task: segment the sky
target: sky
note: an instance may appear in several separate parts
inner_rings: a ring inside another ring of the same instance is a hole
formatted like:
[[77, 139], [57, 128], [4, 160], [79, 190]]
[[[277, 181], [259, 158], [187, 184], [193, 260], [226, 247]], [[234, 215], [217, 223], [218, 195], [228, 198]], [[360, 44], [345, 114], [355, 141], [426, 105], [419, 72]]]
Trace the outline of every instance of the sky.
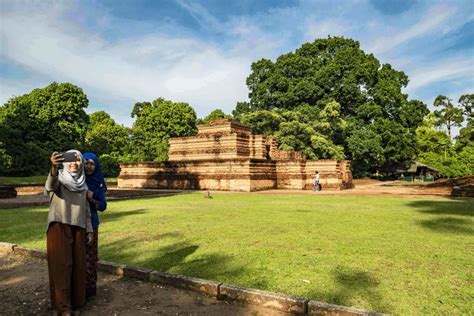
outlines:
[[150, 101], [160, 97], [177, 102], [187, 102], [195, 109], [198, 117], [204, 117], [217, 107], [230, 114], [237, 102], [248, 100], [248, 89], [245, 83], [252, 63], [262, 58], [275, 60], [278, 56], [296, 50], [304, 43], [331, 36], [342, 36], [359, 41], [363, 50], [374, 55], [381, 63], [388, 63], [407, 74], [410, 81], [404, 92], [408, 94], [408, 98], [421, 100], [431, 107], [437, 95], [446, 95], [456, 102], [461, 95], [474, 92], [474, 0], [425, 1], [417, 0], [293, 0], [242, 0], [238, 1], [216, 0], [201, 1], [183, 0], [112, 0], [54, 1], [0, 0], [0, 101], [3, 105], [8, 99], [48, 85], [52, 82], [70, 82], [82, 88], [89, 98], [88, 113], [105, 110], [119, 123], [130, 126], [134, 123], [130, 115], [135, 102]]

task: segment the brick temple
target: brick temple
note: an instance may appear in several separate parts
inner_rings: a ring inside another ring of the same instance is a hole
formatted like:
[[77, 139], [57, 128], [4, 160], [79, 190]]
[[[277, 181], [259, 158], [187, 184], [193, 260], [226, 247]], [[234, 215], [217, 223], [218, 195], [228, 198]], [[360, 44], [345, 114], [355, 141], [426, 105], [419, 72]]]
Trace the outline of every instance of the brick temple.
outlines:
[[320, 173], [322, 188], [339, 190], [352, 188], [352, 175], [350, 169], [350, 162], [346, 160], [307, 160], [301, 152], [286, 151], [278, 150], [278, 144], [276, 138], [262, 135], [254, 135], [249, 127], [243, 125], [236, 121], [225, 119], [218, 119], [202, 125], [198, 125], [198, 132], [196, 136], [171, 138], [169, 142], [169, 160], [161, 163], [127, 163], [121, 164], [121, 172], [118, 178], [118, 188], [143, 188], [166, 189], [244, 191], [253, 191], [271, 189], [311, 189], [316, 169]]

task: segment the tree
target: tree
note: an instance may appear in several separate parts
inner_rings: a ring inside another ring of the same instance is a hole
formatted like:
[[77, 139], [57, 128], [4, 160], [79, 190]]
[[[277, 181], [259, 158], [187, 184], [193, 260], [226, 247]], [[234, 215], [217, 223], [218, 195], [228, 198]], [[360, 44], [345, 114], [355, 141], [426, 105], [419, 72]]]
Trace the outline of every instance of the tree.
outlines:
[[465, 147], [469, 146], [474, 148], [474, 126], [469, 124], [465, 127], [461, 129], [460, 128], [459, 134], [456, 139], [455, 148], [457, 152], [461, 151]]
[[430, 112], [424, 103], [418, 100], [411, 100], [404, 103], [400, 109], [400, 121], [403, 126], [410, 129], [414, 131], [420, 126], [422, 125], [424, 117], [430, 113]]
[[140, 161], [163, 161], [167, 159], [168, 155], [168, 139], [171, 137], [191, 136], [197, 134], [196, 121], [196, 114], [193, 108], [189, 104], [180, 102], [176, 103], [166, 100], [162, 98], [158, 98], [151, 103], [147, 102], [136, 103], [132, 112], [132, 117], [136, 117], [132, 130], [131, 144], [127, 151], [129, 160]]
[[311, 145], [314, 155], [319, 159], [336, 159], [338, 160], [345, 159], [344, 149], [341, 145], [336, 145], [329, 139], [321, 134], [317, 133], [311, 136]]
[[445, 157], [450, 150], [451, 146], [451, 141], [449, 137], [446, 133], [442, 131], [436, 130], [432, 124], [427, 120], [425, 124], [421, 126], [416, 130], [417, 142], [417, 147], [419, 152], [423, 153], [427, 152], [442, 153]]
[[270, 135], [274, 135], [279, 129], [281, 123], [285, 121], [285, 120], [279, 113], [266, 110], [262, 110], [246, 114], [241, 116], [241, 121], [243, 125], [251, 126], [254, 133], [259, 134]]
[[235, 120], [240, 120], [241, 116], [244, 114], [252, 112], [250, 108], [250, 104], [247, 102], [237, 102], [236, 108], [232, 111], [232, 115]]
[[443, 176], [452, 177], [470, 175], [474, 174], [474, 160], [471, 158], [474, 157], [474, 140], [470, 125], [462, 129], [455, 145], [453, 147], [450, 136], [444, 131], [435, 130], [437, 119], [434, 113], [430, 113], [425, 119], [422, 125], [416, 130], [418, 150], [418, 155], [416, 160], [426, 164], [438, 170]]
[[474, 94], [465, 94], [460, 97], [458, 103], [462, 109], [463, 113], [466, 117], [467, 125], [470, 126], [474, 126]]
[[53, 83], [44, 88], [36, 89], [27, 94], [12, 98], [0, 107], [0, 124], [2, 131], [0, 138], [5, 155], [11, 158], [9, 170], [3, 172], [18, 175], [32, 175], [42, 173], [46, 173], [49, 166], [49, 157], [52, 151], [62, 151], [74, 148], [82, 148], [88, 123], [88, 117], [84, 110], [88, 105], [87, 97], [80, 88], [69, 83]]
[[321, 134], [327, 136], [325, 137], [341, 144], [343, 140], [343, 134], [347, 126], [346, 122], [341, 116], [341, 107], [339, 103], [335, 101], [331, 101], [320, 111], [318, 115], [318, 119], [314, 122], [315, 130]]
[[447, 129], [449, 137], [451, 138], [451, 128], [454, 126], [460, 126], [463, 121], [463, 112], [461, 108], [456, 107], [452, 104], [452, 100], [445, 96], [439, 95], [435, 100], [433, 104], [436, 107], [441, 107], [441, 109], [434, 112], [437, 119], [437, 125], [440, 126], [445, 125]]
[[381, 145], [383, 149], [383, 153], [385, 160], [381, 168], [383, 170], [392, 172], [399, 166], [408, 162], [411, 162], [416, 155], [416, 134], [409, 129], [405, 128], [401, 123], [387, 119], [383, 119], [373, 122], [375, 123], [369, 127], [381, 137]]
[[279, 148], [283, 150], [298, 151], [302, 151], [308, 158], [316, 159], [317, 157], [313, 150], [311, 146], [311, 137], [315, 135], [316, 133], [312, 127], [308, 124], [302, 123], [295, 121], [285, 122], [281, 123], [279, 130], [276, 134], [279, 142]]
[[348, 137], [347, 141], [352, 160], [352, 169], [355, 177], [359, 177], [368, 176], [377, 171], [382, 167], [385, 162], [384, 150], [382, 144], [382, 137], [372, 129], [365, 128], [356, 130]]
[[110, 154], [118, 158], [124, 154], [125, 148], [129, 141], [129, 129], [123, 126], [118, 124], [111, 118], [109, 114], [104, 111], [91, 113], [89, 117], [90, 123], [85, 138], [86, 150], [96, 153], [97, 155]]
[[[422, 123], [422, 119], [428, 112], [427, 106], [419, 100], [409, 100], [402, 90], [409, 82], [407, 75], [388, 64], [381, 65], [373, 55], [364, 53], [357, 41], [340, 37], [330, 37], [326, 39], [318, 39], [311, 43], [305, 43], [295, 51], [279, 56], [275, 62], [263, 58], [251, 65], [251, 73], [247, 79], [247, 85], [249, 89], [249, 102], [238, 103], [233, 115], [245, 121], [244, 117], [263, 110], [275, 112], [281, 116], [285, 113], [301, 117], [298, 122], [310, 125], [315, 133], [328, 139], [334, 146], [343, 146], [345, 155], [359, 168], [360, 174], [376, 169], [368, 165], [368, 161], [376, 163], [375, 167], [389, 168], [412, 159], [415, 152], [415, 130]], [[376, 139], [361, 150], [353, 141], [365, 133], [380, 133], [381, 137]], [[305, 144], [298, 147], [312, 148], [312, 152], [316, 156], [311, 138], [304, 136]], [[370, 157], [369, 161], [360, 155], [362, 151]], [[282, 136], [288, 133], [281, 133], [282, 123], [278, 132]], [[284, 119], [289, 123], [295, 119]], [[366, 150], [374, 150], [371, 154]], [[381, 143], [375, 144], [379, 139]], [[353, 153], [353, 149], [359, 152]]]
[[233, 117], [230, 115], [226, 114], [220, 109], [215, 109], [207, 116], [203, 119], [203, 123], [208, 123], [208, 122], [213, 120], [227, 118], [227, 119], [231, 119]]

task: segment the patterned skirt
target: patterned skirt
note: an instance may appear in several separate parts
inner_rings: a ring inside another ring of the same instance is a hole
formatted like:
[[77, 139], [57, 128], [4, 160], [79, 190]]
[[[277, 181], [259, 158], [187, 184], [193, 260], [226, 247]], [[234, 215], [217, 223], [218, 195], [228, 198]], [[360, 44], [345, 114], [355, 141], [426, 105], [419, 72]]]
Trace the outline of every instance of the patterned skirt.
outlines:
[[88, 243], [86, 249], [86, 269], [87, 273], [86, 282], [86, 297], [89, 298], [96, 295], [97, 289], [97, 282], [98, 256], [98, 230], [93, 230], [93, 238], [92, 242]]

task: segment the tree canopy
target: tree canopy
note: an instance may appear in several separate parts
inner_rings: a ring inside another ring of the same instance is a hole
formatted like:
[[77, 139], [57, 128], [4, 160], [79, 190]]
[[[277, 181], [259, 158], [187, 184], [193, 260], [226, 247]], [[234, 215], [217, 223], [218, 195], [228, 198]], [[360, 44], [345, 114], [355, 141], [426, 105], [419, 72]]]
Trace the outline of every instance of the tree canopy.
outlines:
[[[407, 75], [388, 64], [381, 64], [373, 55], [364, 53], [357, 41], [340, 37], [330, 37], [304, 44], [294, 52], [287, 53], [277, 58], [275, 62], [267, 59], [262, 59], [252, 64], [251, 72], [246, 82], [249, 89], [250, 102], [239, 102], [233, 112], [234, 117], [251, 126], [257, 131], [282, 137], [291, 137], [282, 140], [280, 148], [302, 148], [311, 158], [336, 158], [345, 157], [352, 160], [355, 176], [369, 174], [381, 168], [386, 170], [393, 169], [402, 162], [415, 158], [416, 139], [415, 130], [422, 122], [423, 117], [429, 112], [425, 104], [417, 100], [409, 100], [402, 90], [409, 82]], [[294, 123], [290, 125], [302, 132], [298, 140], [288, 134], [288, 122], [294, 122], [310, 125], [311, 130]], [[378, 135], [369, 141], [355, 142], [365, 135]], [[319, 148], [330, 148], [324, 155]], [[288, 143], [288, 139], [296, 141]]]
[[[409, 100], [402, 90], [410, 82], [407, 75], [388, 64], [382, 64], [371, 54], [366, 54], [356, 41], [339, 37], [330, 37], [304, 44], [296, 50], [278, 57], [275, 61], [263, 59], [253, 63], [246, 82], [249, 89], [249, 102], [238, 102], [232, 114], [234, 118], [251, 127], [255, 133], [276, 136], [280, 143], [280, 149], [302, 151], [310, 159], [351, 159], [354, 177], [373, 174], [377, 171], [393, 171], [401, 165], [414, 159], [438, 169], [444, 176], [456, 176], [474, 174], [474, 120], [473, 116], [474, 94], [467, 94], [460, 97], [456, 106], [448, 97], [439, 95], [434, 102], [437, 111], [430, 113], [425, 104], [418, 100]], [[132, 129], [116, 123], [107, 112], [101, 111], [87, 115], [88, 98], [80, 88], [70, 83], [53, 83], [48, 86], [11, 99], [0, 107], [0, 174], [33, 175], [47, 172], [51, 152], [76, 148], [83, 151], [92, 151], [100, 156], [102, 166], [108, 175], [117, 175], [119, 161], [163, 161], [168, 158], [168, 138], [196, 135], [198, 122], [206, 123], [214, 119], [231, 117], [219, 109], [215, 109], [206, 118], [197, 120], [195, 110], [188, 104], [158, 98], [151, 102], [139, 102], [134, 105], [131, 115], [135, 120]], [[455, 139], [451, 139], [452, 126], [460, 126], [463, 121], [467, 122]], [[448, 133], [440, 130], [445, 125]]]
[[87, 97], [80, 88], [69, 83], [53, 83], [44, 88], [35, 89], [31, 92], [22, 96], [14, 97], [0, 107], [0, 124], [1, 128], [0, 139], [0, 153], [8, 164], [8, 169], [3, 172], [18, 175], [29, 175], [44, 171], [49, 167], [49, 162], [46, 158], [54, 151], [60, 151], [72, 148], [82, 148], [89, 119], [84, 109], [89, 105]]
[[[469, 122], [469, 116], [473, 112], [464, 111], [468, 123], [466, 127], [462, 128], [454, 144], [452, 142], [451, 136], [444, 131], [435, 128], [440, 126], [440, 121], [439, 112], [435, 111], [425, 117], [422, 125], [416, 129], [418, 153], [417, 160], [437, 169], [443, 176], [454, 177], [474, 174], [474, 138], [473, 127]], [[462, 104], [461, 100], [467, 100], [470, 95], [462, 95], [459, 104]], [[443, 102], [450, 99], [446, 97], [442, 97]], [[458, 120], [464, 120], [462, 117]], [[455, 109], [457, 108], [451, 104]]]
[[198, 120], [198, 123], [207, 123], [213, 120], [220, 119], [228, 118], [228, 119], [232, 118], [232, 116], [224, 113], [221, 109], [215, 109], [207, 116], [203, 119]]
[[[433, 104], [436, 107], [442, 108], [434, 112], [437, 119], [437, 125], [440, 126], [446, 125], [449, 137], [451, 137], [451, 130], [453, 126], [460, 126], [464, 119], [463, 116], [463, 109], [460, 108], [453, 105], [452, 100], [445, 96], [439, 95], [435, 100]], [[469, 107], [469, 102], [466, 102], [467, 107]]]
[[96, 153], [98, 155], [107, 154], [111, 154], [118, 157], [124, 155], [129, 141], [129, 129], [116, 123], [106, 111], [99, 111], [90, 114], [90, 123], [85, 136], [85, 142], [86, 150]]
[[132, 137], [130, 146], [134, 149], [130, 151], [129, 159], [135, 161], [163, 161], [167, 159], [168, 155], [168, 141], [170, 137], [190, 136], [197, 134], [196, 121], [196, 114], [193, 108], [189, 104], [180, 102], [176, 103], [162, 98], [158, 98], [152, 102], [146, 102], [136, 103], [133, 109], [132, 114], [136, 119], [132, 128]]

